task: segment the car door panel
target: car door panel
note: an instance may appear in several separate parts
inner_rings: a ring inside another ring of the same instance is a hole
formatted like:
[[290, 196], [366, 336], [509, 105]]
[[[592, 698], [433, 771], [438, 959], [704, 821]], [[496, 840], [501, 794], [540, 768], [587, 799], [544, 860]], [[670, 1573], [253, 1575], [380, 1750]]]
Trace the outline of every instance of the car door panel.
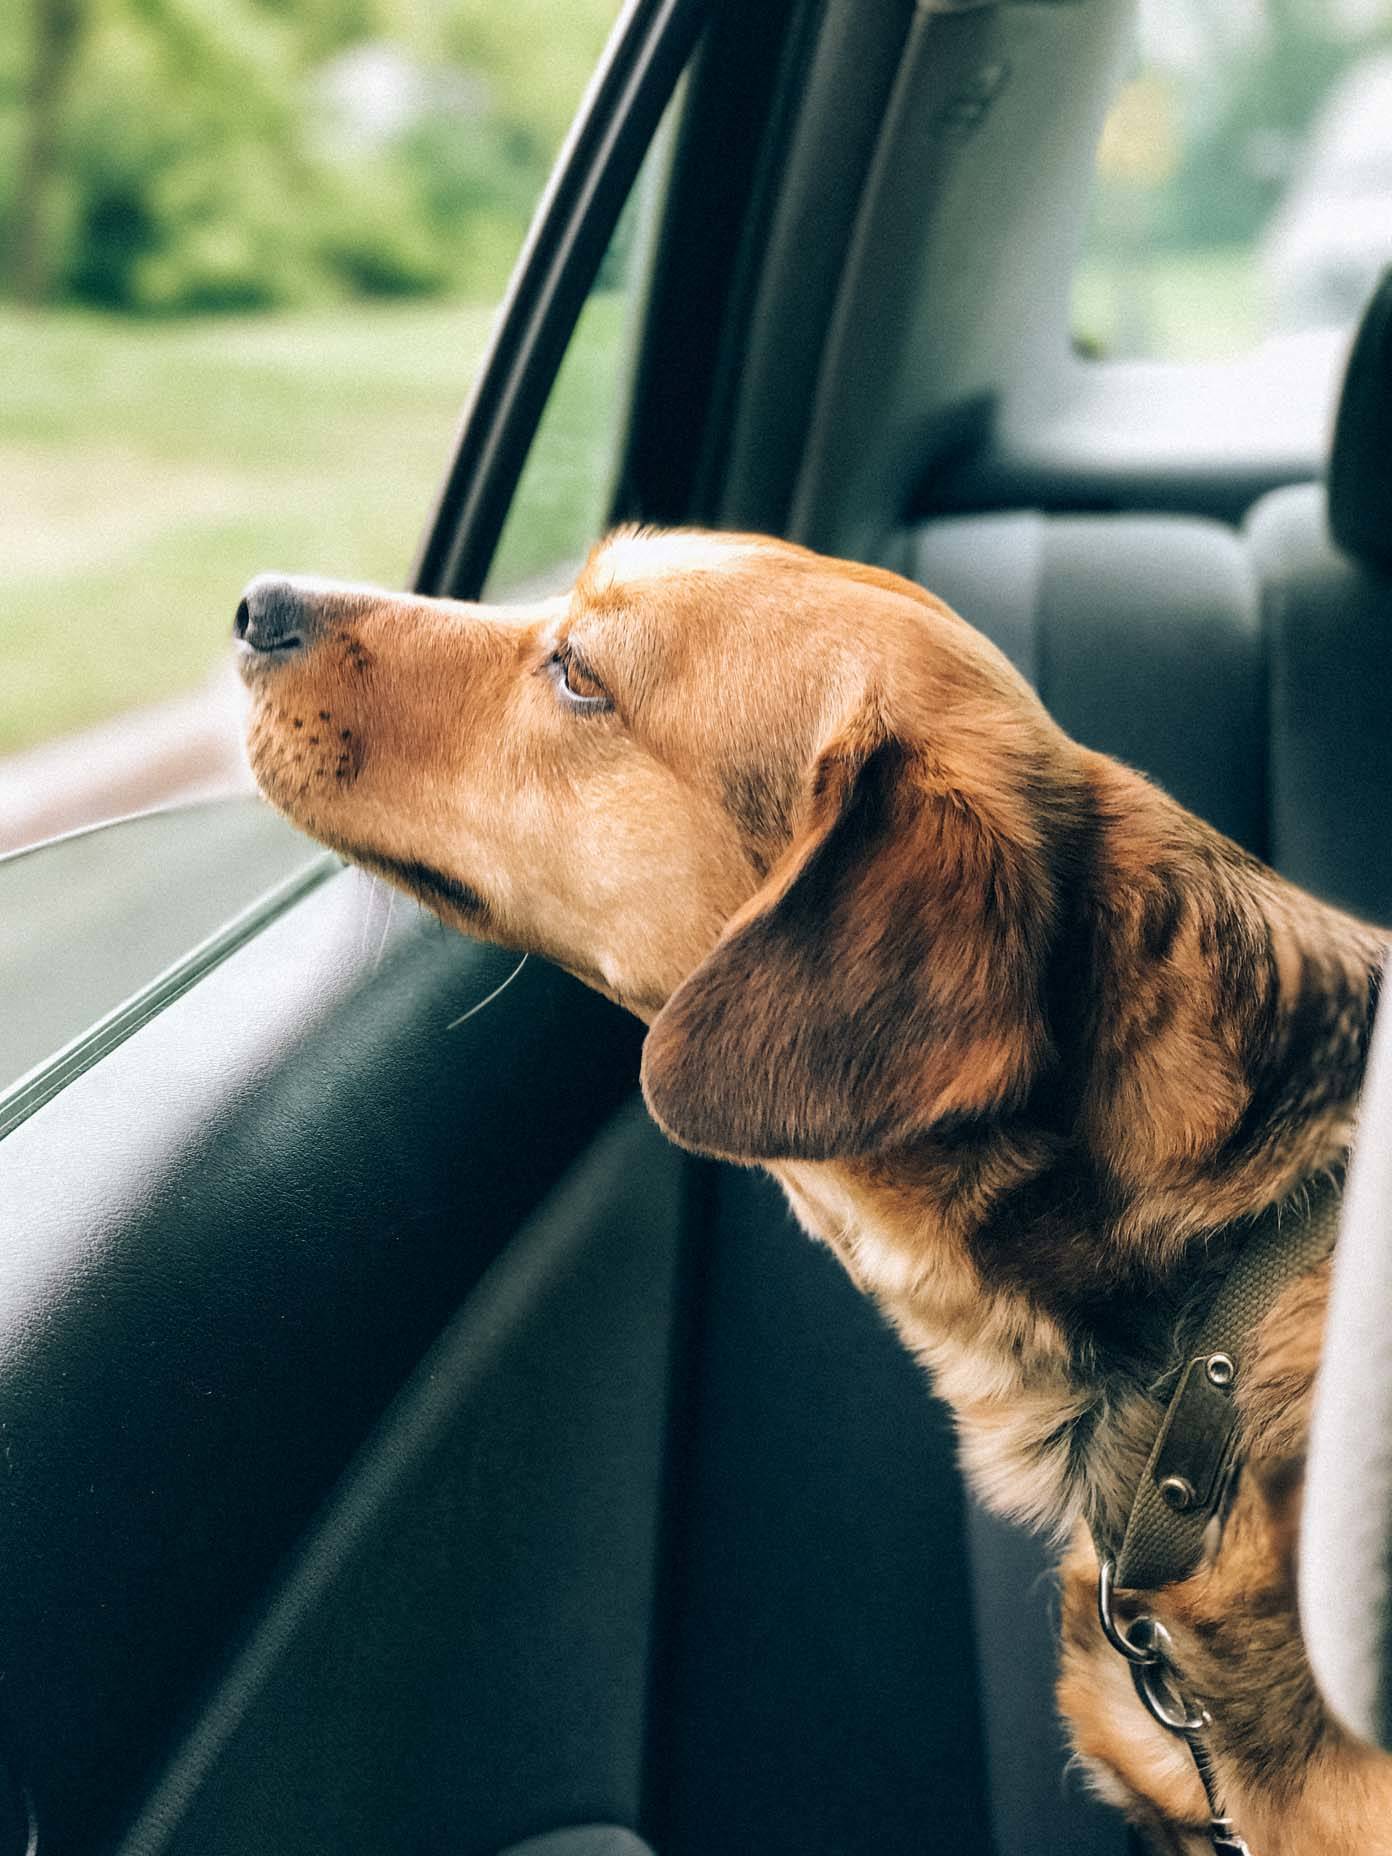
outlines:
[[419, 1367], [297, 1553], [277, 1594], [197, 1721], [122, 1847], [123, 1856], [229, 1856], [252, 1849], [293, 1856], [416, 1850], [487, 1856], [519, 1838], [567, 1824], [638, 1821], [641, 1800], [687, 1167], [632, 1104], [493, 1263]]
[[403, 906], [382, 943], [383, 895], [368, 879], [346, 872], [304, 899], [0, 1143], [0, 1199], [8, 1225], [0, 1259], [0, 1397], [6, 1501], [0, 1511], [0, 1701], [11, 1760], [36, 1802], [46, 1851], [89, 1849], [118, 1822], [235, 1626], [451, 1311], [632, 1085], [636, 1026], [584, 989], [538, 962], [469, 1024], [447, 1027], [503, 978], [510, 964]]

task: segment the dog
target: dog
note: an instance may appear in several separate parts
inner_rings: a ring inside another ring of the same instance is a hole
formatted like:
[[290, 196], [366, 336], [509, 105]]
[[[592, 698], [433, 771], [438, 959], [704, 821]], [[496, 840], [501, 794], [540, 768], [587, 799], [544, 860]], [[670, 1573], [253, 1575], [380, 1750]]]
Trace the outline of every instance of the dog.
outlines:
[[[681, 1146], [773, 1172], [801, 1223], [878, 1303], [955, 1413], [965, 1473], [992, 1508], [1073, 1541], [1064, 1563], [1062, 1704], [1080, 1759], [1158, 1851], [1207, 1849], [1208, 1805], [1189, 1749], [1150, 1720], [1096, 1618], [1093, 1538], [1119, 1532], [1159, 1418], [1156, 1385], [1257, 1218], [1340, 1169], [1350, 1142], [1385, 950], [1380, 933], [1293, 887], [1128, 768], [1071, 740], [998, 650], [936, 597], [894, 574], [757, 535], [625, 529], [597, 545], [569, 593], [511, 610], [263, 575], [248, 588], [234, 624], [250, 708], [248, 755], [262, 790], [296, 825], [403, 889], [466, 935], [546, 956], [647, 1022], [641, 1081], [651, 1114]], [[1392, 1761], [1352, 1741], [1322, 1705], [1301, 1650], [1291, 1579], [1301, 1466], [1328, 1284], [1326, 1262], [1293, 1277], [1266, 1316], [1237, 1390], [1239, 1468], [1198, 1569], [1146, 1601], [1170, 1633], [1175, 1670], [1212, 1707], [1206, 1748], [1221, 1801], [1260, 1856], [1392, 1849]]]

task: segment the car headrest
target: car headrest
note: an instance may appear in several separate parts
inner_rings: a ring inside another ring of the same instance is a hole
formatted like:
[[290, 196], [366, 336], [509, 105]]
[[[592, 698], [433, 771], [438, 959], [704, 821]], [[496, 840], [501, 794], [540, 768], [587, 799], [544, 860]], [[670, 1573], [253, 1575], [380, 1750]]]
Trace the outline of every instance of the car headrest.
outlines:
[[1392, 271], [1384, 274], [1365, 312], [1350, 355], [1338, 409], [1328, 475], [1329, 522], [1334, 539], [1345, 552], [1384, 571], [1392, 571]]

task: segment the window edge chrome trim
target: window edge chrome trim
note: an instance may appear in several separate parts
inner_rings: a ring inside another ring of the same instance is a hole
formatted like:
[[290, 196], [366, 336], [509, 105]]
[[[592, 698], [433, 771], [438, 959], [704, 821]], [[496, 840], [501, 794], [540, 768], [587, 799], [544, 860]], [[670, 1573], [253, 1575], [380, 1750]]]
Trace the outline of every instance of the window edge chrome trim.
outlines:
[[345, 866], [337, 856], [327, 850], [262, 895], [87, 1029], [0, 1092], [0, 1141], [268, 926]]

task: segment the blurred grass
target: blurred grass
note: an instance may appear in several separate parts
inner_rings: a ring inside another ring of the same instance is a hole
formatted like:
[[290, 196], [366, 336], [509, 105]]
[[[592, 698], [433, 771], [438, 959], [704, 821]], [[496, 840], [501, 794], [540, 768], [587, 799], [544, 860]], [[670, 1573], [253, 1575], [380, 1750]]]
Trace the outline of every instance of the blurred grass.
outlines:
[[[491, 329], [492, 306], [438, 303], [340, 308], [251, 317], [144, 323], [73, 312], [35, 316], [0, 309], [0, 564], [0, 754], [197, 686], [223, 658], [237, 593], [253, 572], [273, 568], [401, 584], [446, 468], [454, 427]], [[613, 436], [621, 409], [625, 296], [618, 291], [592, 297], [569, 350], [490, 578], [490, 593], [521, 584], [557, 561], [574, 561], [603, 519]], [[1083, 264], [1075, 282], [1073, 328], [1097, 352], [1193, 361], [1241, 351], [1260, 337], [1260, 309], [1249, 255], [1221, 251]]]
[[[78, 313], [32, 315], [0, 310], [0, 565], [0, 754], [197, 686], [224, 656], [237, 593], [254, 571], [278, 569], [401, 584], [443, 475], [462, 404], [488, 338], [493, 306], [431, 303], [145, 324]], [[582, 548], [595, 517], [619, 398], [614, 370], [624, 302], [604, 295], [586, 309], [587, 341], [574, 345], [547, 417], [552, 442], [529, 464], [530, 497], [508, 529], [508, 579], [516, 580]]]
[[1126, 260], [1086, 259], [1075, 275], [1071, 327], [1086, 351], [1113, 358], [1148, 358], [1180, 362], [1225, 359], [1247, 352], [1260, 341], [1265, 326], [1258, 271], [1249, 248], [1239, 247], [1181, 253], [1169, 252]]

